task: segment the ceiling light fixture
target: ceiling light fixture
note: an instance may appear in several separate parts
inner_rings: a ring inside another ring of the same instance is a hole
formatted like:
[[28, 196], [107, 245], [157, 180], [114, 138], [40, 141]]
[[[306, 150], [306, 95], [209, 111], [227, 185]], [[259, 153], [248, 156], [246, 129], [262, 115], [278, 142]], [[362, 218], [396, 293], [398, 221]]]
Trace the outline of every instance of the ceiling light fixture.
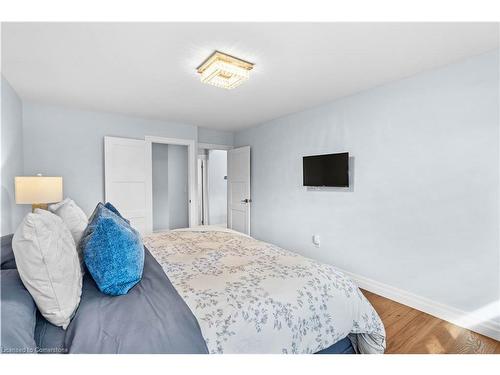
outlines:
[[201, 82], [213, 85], [217, 87], [228, 89], [233, 89], [249, 79], [249, 71], [253, 69], [254, 64], [248, 62], [232, 56], [216, 51], [215, 51], [197, 68], [197, 72], [200, 74]]

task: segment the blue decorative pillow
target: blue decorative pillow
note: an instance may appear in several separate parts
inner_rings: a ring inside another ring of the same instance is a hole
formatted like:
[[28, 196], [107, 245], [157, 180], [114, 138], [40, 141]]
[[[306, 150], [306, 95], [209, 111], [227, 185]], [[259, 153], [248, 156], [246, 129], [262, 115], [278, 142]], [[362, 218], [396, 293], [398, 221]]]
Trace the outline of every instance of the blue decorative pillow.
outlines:
[[106, 202], [104, 206], [105, 207], [110, 210], [121, 218], [129, 224], [130, 224], [130, 221], [122, 216], [121, 214], [110, 202]]
[[82, 247], [85, 264], [101, 292], [110, 295], [124, 295], [136, 284], [141, 280], [144, 263], [144, 248], [140, 234], [120, 217], [100, 203], [95, 209], [84, 232], [80, 243]]

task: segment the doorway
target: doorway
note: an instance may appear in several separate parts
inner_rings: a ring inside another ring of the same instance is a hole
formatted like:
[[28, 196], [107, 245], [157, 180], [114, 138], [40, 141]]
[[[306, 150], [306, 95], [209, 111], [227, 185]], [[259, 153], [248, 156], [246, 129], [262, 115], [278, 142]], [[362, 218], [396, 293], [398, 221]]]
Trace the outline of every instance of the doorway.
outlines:
[[196, 163], [196, 154], [195, 141], [187, 139], [167, 138], [152, 136], [145, 136], [146, 169], [146, 200], [147, 216], [146, 233], [195, 226], [197, 222], [196, 209]]
[[227, 164], [228, 166], [227, 157], [229, 147], [213, 145], [209, 148], [199, 143], [197, 166], [198, 183], [197, 185], [198, 207], [198, 225], [209, 225], [223, 227], [227, 227]]
[[187, 146], [157, 143], [152, 143], [152, 168], [153, 230], [154, 232], [189, 227], [188, 177], [188, 153]]

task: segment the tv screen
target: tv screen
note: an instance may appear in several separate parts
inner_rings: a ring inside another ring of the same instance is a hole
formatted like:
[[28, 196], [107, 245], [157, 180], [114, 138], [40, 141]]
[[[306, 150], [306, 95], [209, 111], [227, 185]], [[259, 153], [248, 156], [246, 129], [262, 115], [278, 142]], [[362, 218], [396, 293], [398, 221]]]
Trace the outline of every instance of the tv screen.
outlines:
[[303, 157], [303, 186], [309, 186], [342, 187], [349, 187], [348, 164], [349, 155], [346, 151], [345, 153], [330, 154], [310, 156]]

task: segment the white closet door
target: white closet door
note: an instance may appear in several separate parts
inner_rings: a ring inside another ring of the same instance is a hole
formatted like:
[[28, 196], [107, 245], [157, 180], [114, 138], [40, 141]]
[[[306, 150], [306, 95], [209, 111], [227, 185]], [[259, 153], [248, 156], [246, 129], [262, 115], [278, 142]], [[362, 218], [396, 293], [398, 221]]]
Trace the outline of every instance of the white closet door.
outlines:
[[105, 136], [104, 141], [105, 169], [105, 200], [111, 203], [119, 210], [122, 215], [130, 221], [131, 225], [141, 233], [145, 233], [147, 228], [146, 179], [147, 175], [146, 170], [146, 145], [144, 140], [111, 137]]
[[251, 203], [250, 194], [250, 146], [243, 146], [245, 147], [236, 148], [229, 150], [227, 155], [228, 165], [228, 213], [227, 217], [228, 223], [228, 228], [250, 235], [250, 207]]

